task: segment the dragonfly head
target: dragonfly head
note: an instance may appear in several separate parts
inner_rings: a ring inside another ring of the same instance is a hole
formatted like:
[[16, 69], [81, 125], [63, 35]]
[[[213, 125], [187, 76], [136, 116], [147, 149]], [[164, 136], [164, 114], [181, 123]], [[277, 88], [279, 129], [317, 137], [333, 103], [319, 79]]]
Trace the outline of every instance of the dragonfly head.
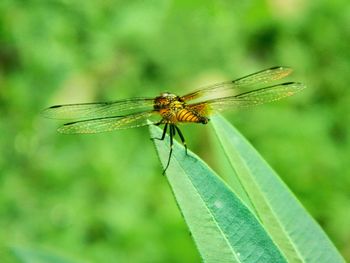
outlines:
[[169, 108], [170, 105], [175, 102], [179, 100], [179, 98], [177, 95], [167, 92], [163, 92], [165, 93], [161, 93], [160, 96], [156, 97], [154, 101], [154, 109], [160, 109]]

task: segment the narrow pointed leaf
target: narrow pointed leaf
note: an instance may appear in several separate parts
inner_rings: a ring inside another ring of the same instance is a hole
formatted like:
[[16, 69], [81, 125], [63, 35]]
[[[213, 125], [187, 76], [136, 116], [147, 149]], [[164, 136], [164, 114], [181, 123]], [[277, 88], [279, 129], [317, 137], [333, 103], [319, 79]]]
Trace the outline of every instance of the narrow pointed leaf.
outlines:
[[213, 116], [211, 119], [215, 132], [234, 171], [231, 176], [237, 176], [236, 182], [240, 182], [242, 187], [249, 200], [248, 207], [253, 207], [256, 214], [272, 238], [289, 262], [301, 262], [330, 263], [345, 262], [339, 253], [318, 224], [313, 219], [306, 211], [296, 198], [278, 176], [275, 172], [241, 134], [228, 122], [222, 116]]
[[[255, 216], [220, 178], [201, 160], [197, 156], [190, 152], [186, 156], [184, 147], [175, 141], [172, 158], [166, 174], [176, 200], [204, 262], [216, 263], [223, 262], [230, 262], [261, 263], [286, 262], [284, 258]], [[169, 140], [167, 137], [164, 141], [154, 140], [163, 168], [167, 162], [169, 151]], [[150, 130], [152, 138], [159, 138], [161, 135], [161, 131], [158, 127], [151, 125]]]

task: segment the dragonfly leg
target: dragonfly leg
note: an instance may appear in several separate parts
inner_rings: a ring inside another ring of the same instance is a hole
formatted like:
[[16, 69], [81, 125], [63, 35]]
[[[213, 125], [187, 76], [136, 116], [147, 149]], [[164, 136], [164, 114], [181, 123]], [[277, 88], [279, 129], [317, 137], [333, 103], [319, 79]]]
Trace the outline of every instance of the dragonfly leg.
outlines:
[[182, 143], [184, 145], [185, 149], [185, 152], [187, 156], [188, 154], [187, 149], [187, 145], [185, 141], [185, 139], [180, 129], [175, 125], [174, 126], [177, 132], [178, 133]]
[[170, 132], [169, 131], [170, 141], [170, 150], [167, 164], [164, 170], [163, 171], [163, 175], [165, 174], [166, 170], [167, 170], [170, 163], [172, 153], [173, 149], [173, 137], [175, 134], [175, 130], [174, 125], [170, 124], [169, 126]]
[[164, 140], [167, 130], [168, 126], [168, 123], [165, 123], [165, 125], [163, 129], [163, 132], [161, 138], [151, 138], [151, 140], [156, 140], [154, 139], [159, 140]]
[[160, 122], [154, 123], [154, 125], [158, 126], [162, 124], [163, 124], [163, 119], [159, 121]]

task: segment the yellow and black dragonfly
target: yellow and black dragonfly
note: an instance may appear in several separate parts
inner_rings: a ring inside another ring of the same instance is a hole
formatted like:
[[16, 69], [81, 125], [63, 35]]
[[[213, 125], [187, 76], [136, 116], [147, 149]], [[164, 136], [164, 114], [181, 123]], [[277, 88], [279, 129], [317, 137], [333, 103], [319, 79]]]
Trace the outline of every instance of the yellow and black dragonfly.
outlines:
[[71, 121], [58, 128], [58, 132], [66, 134], [78, 134], [97, 133], [144, 126], [152, 124], [157, 125], [164, 125], [162, 137], [158, 140], [164, 140], [166, 134], [169, 128], [170, 144], [170, 150], [167, 164], [164, 170], [164, 173], [169, 165], [172, 153], [173, 137], [178, 134], [187, 152], [187, 148], [184, 137], [178, 126], [181, 123], [198, 123], [207, 124], [209, 120], [209, 115], [225, 110], [229, 110], [241, 107], [247, 107], [277, 100], [293, 95], [306, 87], [304, 84], [297, 82], [287, 82], [266, 86], [272, 82], [284, 78], [292, 72], [291, 68], [279, 66], [260, 71], [235, 80], [214, 84], [195, 91], [183, 96], [179, 96], [168, 92], [162, 93], [158, 96], [153, 98], [135, 98], [106, 102], [84, 103], [59, 105], [51, 106], [43, 111], [44, 116], [55, 119], [65, 119]]

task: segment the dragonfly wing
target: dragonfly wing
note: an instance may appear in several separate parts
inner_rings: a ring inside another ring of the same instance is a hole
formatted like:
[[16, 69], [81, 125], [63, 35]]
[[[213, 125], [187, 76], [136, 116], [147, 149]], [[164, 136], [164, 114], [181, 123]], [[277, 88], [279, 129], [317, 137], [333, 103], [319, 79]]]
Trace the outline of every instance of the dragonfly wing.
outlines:
[[78, 119], [82, 120], [85, 119], [100, 118], [105, 117], [118, 116], [119, 114], [124, 115], [126, 111], [141, 110], [149, 110], [153, 105], [154, 99], [146, 98], [132, 98], [134, 99], [123, 100], [110, 102], [90, 103], [72, 104], [60, 105], [56, 105], [45, 109], [42, 113], [45, 117], [55, 119]]
[[199, 105], [206, 105], [207, 111], [220, 111], [230, 109], [237, 107], [247, 107], [255, 105], [263, 104], [269, 102], [275, 101], [281, 99], [285, 97], [291, 96], [305, 88], [304, 84], [296, 82], [288, 82], [251, 91], [239, 94], [234, 96], [216, 99], [211, 100], [196, 104]]
[[58, 132], [66, 134], [91, 133], [95, 133], [111, 131], [121, 129], [134, 128], [156, 123], [155, 118], [159, 116], [157, 111], [147, 111], [145, 112], [135, 113], [127, 115], [120, 117], [112, 117], [100, 118], [85, 120], [78, 121], [67, 123], [62, 126], [58, 130]]
[[236, 88], [245, 88], [253, 86], [259, 84], [265, 84], [277, 80], [281, 79], [287, 76], [292, 72], [291, 68], [279, 66], [263, 70], [246, 76], [235, 80], [219, 83], [205, 87], [199, 90], [186, 95], [181, 98], [185, 101], [188, 101], [198, 99], [203, 100], [207, 100], [225, 97], [233, 96]]

